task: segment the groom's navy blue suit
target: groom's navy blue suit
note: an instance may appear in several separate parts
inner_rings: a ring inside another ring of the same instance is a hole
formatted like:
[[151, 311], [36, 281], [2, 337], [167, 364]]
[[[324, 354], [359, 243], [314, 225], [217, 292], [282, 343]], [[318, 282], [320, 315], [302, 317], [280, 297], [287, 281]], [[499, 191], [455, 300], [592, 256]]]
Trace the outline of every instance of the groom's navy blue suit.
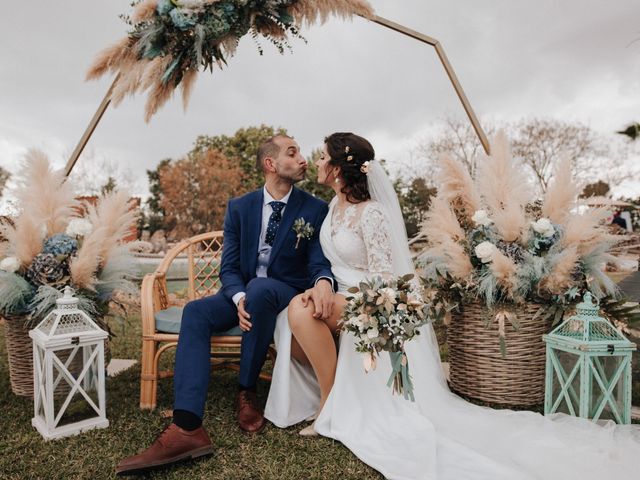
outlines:
[[[224, 241], [220, 274], [222, 289], [217, 294], [190, 302], [184, 308], [176, 357], [174, 382], [175, 410], [187, 410], [203, 418], [210, 373], [210, 338], [213, 333], [223, 332], [239, 324], [237, 309], [232, 297], [238, 293], [245, 292], [245, 308], [251, 316], [252, 328], [243, 334], [240, 367], [239, 384], [246, 388], [254, 388], [272, 338], [278, 313], [286, 307], [294, 296], [312, 286], [321, 277], [332, 279], [330, 264], [322, 252], [319, 240], [320, 228], [328, 210], [327, 203], [293, 187], [284, 211], [271, 250], [265, 277], [256, 275], [258, 264], [258, 248], [262, 231], [262, 217], [264, 198], [263, 189], [229, 201], [224, 223]], [[315, 228], [311, 239], [301, 239], [296, 249], [297, 234], [293, 229], [293, 222], [301, 217]]]

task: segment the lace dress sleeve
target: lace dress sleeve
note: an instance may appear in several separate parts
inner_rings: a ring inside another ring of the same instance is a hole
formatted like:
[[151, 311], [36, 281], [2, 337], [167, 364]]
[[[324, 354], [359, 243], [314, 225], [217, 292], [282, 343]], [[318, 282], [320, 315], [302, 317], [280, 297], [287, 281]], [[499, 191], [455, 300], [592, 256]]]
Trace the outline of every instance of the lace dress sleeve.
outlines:
[[387, 278], [393, 274], [391, 251], [391, 242], [388, 227], [388, 222], [385, 213], [377, 203], [373, 202], [365, 207], [361, 214], [361, 225], [364, 243], [366, 248], [368, 267], [371, 274], [376, 274], [381, 276]]

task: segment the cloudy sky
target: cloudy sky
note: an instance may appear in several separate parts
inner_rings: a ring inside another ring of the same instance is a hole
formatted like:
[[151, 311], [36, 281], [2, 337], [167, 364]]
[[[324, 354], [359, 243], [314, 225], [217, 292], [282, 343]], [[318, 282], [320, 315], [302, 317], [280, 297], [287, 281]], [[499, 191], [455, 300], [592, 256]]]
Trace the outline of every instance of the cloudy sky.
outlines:
[[[148, 124], [143, 121], [144, 97], [132, 98], [107, 111], [79, 162], [86, 173], [105, 161], [130, 173], [140, 194], [147, 188], [145, 169], [154, 167], [161, 159], [185, 155], [198, 134], [233, 134], [239, 127], [263, 124], [286, 127], [297, 139], [306, 153], [319, 146], [324, 135], [346, 129], [371, 138], [379, 157], [401, 166], [416, 143], [434, 123], [449, 117], [463, 117], [463, 110], [432, 48], [356, 17], [353, 21], [331, 20], [326, 24], [302, 31], [308, 42], [293, 41], [294, 53], [280, 56], [266, 41], [262, 57], [250, 37], [244, 38], [226, 70], [200, 74], [188, 111], [184, 113], [178, 98], [168, 103]], [[477, 114], [486, 122], [540, 116], [583, 122], [608, 135], [640, 117], [640, 39], [640, 2], [636, 0], [446, 0], [372, 0], [376, 13], [434, 37], [441, 41]], [[130, 12], [129, 0], [14, 1], [0, 18], [0, 165], [14, 172], [27, 148], [43, 148], [61, 167], [75, 146], [112, 80], [85, 83], [84, 75], [95, 54], [127, 33], [127, 27], [117, 14]]]

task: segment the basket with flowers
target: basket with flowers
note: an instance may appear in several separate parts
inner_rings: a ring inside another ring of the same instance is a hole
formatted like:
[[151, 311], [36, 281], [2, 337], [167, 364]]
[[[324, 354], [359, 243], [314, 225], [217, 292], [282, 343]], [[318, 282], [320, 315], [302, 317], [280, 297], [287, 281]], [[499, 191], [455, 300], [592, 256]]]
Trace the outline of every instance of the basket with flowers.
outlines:
[[545, 356], [541, 335], [562, 319], [582, 293], [588, 290], [598, 298], [604, 310], [616, 316], [633, 314], [623, 308], [614, 283], [603, 271], [602, 265], [615, 260], [607, 251], [616, 240], [601, 224], [607, 213], [602, 210], [581, 208], [578, 203], [580, 188], [572, 178], [570, 159], [558, 161], [552, 182], [540, 200], [535, 197], [523, 168], [512, 159], [507, 139], [500, 133], [492, 144], [492, 154], [478, 160], [475, 180], [462, 165], [445, 155], [438, 180], [439, 190], [429, 209], [421, 233], [428, 241], [420, 256], [430, 304], [429, 315], [435, 319], [451, 319], [448, 336], [452, 386], [461, 393], [490, 402], [509, 404], [534, 404], [542, 400]]
[[129, 196], [123, 192], [114, 192], [99, 199], [97, 205], [83, 205], [76, 200], [74, 187], [61, 171], [53, 171], [47, 158], [41, 151], [31, 150], [26, 157], [26, 162], [16, 181], [15, 196], [15, 216], [1, 225], [0, 262], [0, 314], [5, 320], [11, 382], [14, 393], [21, 395], [33, 395], [31, 342], [27, 331], [53, 309], [65, 286], [73, 287], [81, 309], [106, 328], [103, 318], [109, 310], [109, 304], [116, 290], [134, 294], [138, 288], [128, 280], [134, 272], [135, 265], [127, 246], [121, 242], [136, 222], [136, 212], [129, 206]]

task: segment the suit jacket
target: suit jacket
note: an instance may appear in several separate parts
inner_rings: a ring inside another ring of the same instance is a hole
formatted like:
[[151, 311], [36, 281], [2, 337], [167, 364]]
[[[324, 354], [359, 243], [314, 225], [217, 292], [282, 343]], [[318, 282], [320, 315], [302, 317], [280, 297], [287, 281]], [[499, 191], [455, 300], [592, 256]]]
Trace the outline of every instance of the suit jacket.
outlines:
[[[281, 281], [301, 291], [313, 286], [319, 277], [328, 277], [332, 280], [331, 265], [322, 252], [319, 240], [319, 234], [322, 223], [328, 211], [328, 204], [299, 189], [293, 187], [274, 240], [267, 270], [267, 276]], [[247, 283], [256, 276], [259, 239], [261, 231], [264, 196], [262, 188], [238, 198], [234, 198], [228, 202], [224, 223], [224, 239], [220, 274], [223, 294], [230, 299], [237, 293], [245, 291]], [[293, 229], [293, 221], [300, 218], [313, 225], [314, 231], [310, 240], [302, 238], [296, 248], [297, 235]]]

